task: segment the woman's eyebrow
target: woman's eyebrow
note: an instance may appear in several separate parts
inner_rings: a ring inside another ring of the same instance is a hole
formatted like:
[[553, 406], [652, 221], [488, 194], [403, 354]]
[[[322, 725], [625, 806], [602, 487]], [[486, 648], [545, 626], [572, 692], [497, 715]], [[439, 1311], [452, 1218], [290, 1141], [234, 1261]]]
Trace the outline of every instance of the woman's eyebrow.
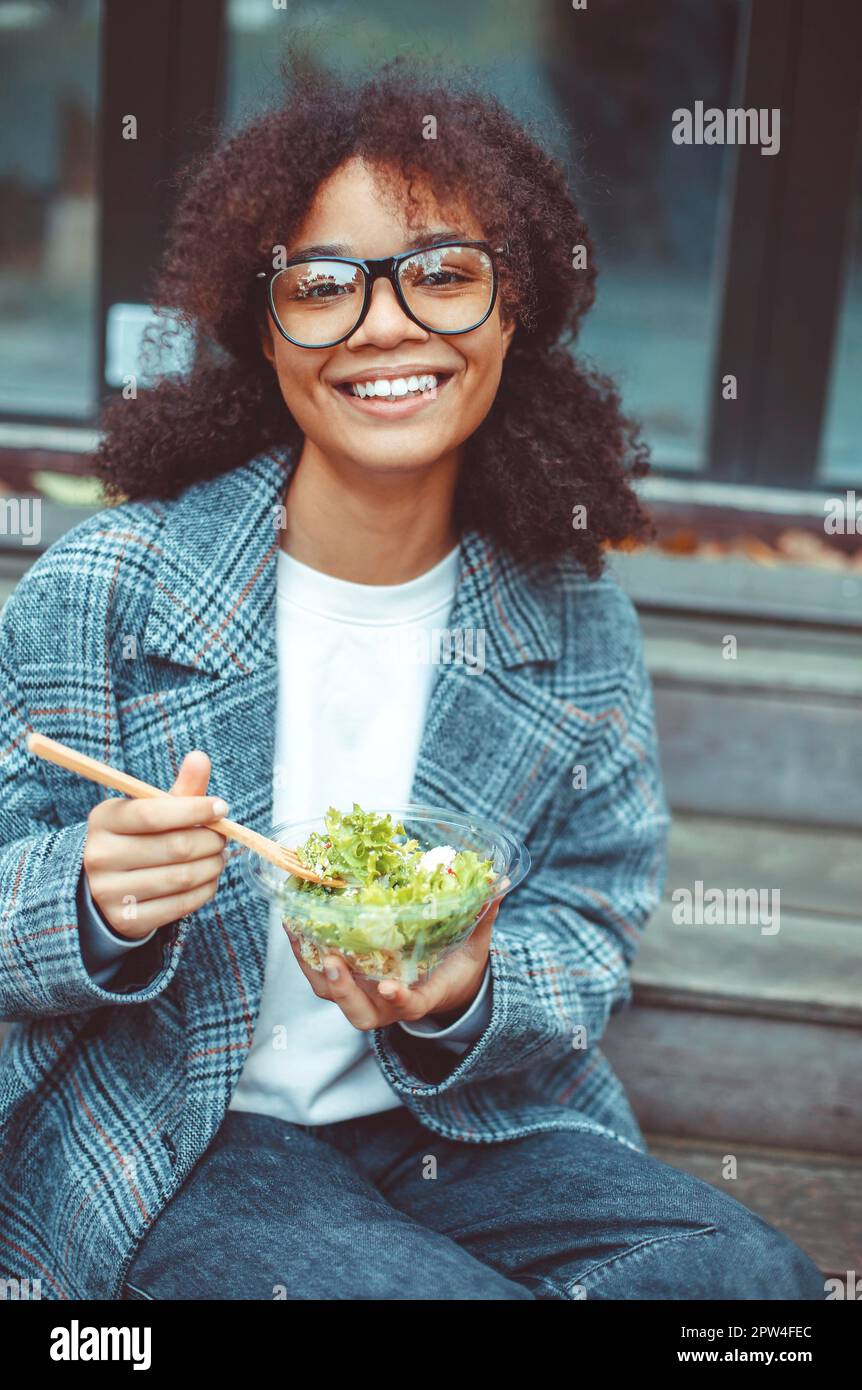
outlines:
[[470, 240], [461, 229], [445, 229], [433, 232], [427, 229], [419, 229], [412, 244], [417, 249], [421, 249], [434, 246], [442, 242]]
[[289, 253], [291, 258], [309, 258], [319, 256], [351, 257], [352, 251], [348, 245], [334, 244], [313, 244], [296, 248]]
[[[432, 247], [442, 242], [464, 240], [464, 232], [458, 229], [444, 229], [436, 232], [420, 229], [401, 250], [423, 249]], [[324, 256], [358, 258], [350, 246], [339, 243], [313, 244], [299, 247], [289, 253], [291, 258], [309, 259], [313, 257]]]

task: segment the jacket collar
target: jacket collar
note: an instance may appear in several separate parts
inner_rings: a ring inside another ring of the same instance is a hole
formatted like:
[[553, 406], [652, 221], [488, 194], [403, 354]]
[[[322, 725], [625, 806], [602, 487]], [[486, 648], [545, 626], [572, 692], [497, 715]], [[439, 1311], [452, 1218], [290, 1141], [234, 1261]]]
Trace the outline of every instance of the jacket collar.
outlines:
[[[246, 674], [265, 662], [275, 662], [275, 617], [279, 511], [287, 482], [298, 460], [299, 450], [279, 448], [258, 456], [223, 475], [189, 486], [169, 505], [160, 540], [160, 556], [144, 638], [144, 652], [181, 666], [227, 678]], [[518, 560], [480, 531], [468, 529], [461, 534], [457, 591], [449, 620], [449, 630], [483, 632], [485, 669], [512, 668], [531, 662], [556, 661], [560, 655], [560, 613], [537, 565]]]

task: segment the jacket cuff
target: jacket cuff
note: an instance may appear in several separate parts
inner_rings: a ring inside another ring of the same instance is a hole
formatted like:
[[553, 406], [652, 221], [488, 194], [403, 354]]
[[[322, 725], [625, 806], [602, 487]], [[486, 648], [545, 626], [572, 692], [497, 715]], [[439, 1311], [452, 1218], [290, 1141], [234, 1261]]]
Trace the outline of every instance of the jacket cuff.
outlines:
[[0, 971], [0, 1016], [11, 1022], [83, 1012], [109, 1004], [141, 1003], [157, 996], [171, 981], [180, 959], [182, 944], [193, 920], [191, 914], [181, 919], [170, 932], [164, 931], [142, 952], [125, 952], [122, 980], [113, 982], [110, 990], [103, 989], [89, 974], [83, 960], [78, 920], [78, 899], [87, 824], [86, 820], [42, 834], [31, 836], [0, 849], [0, 896], [14, 879], [18, 891], [8, 904], [3, 926], [4, 970]]
[[412, 1036], [431, 1039], [442, 1043], [453, 1052], [462, 1053], [481, 1036], [490, 1021], [492, 1009], [491, 992], [491, 968], [488, 960], [480, 987], [474, 999], [460, 1018], [447, 1026], [440, 1026], [434, 1022], [434, 1014], [413, 1022], [399, 1022], [399, 1027]]
[[559, 1052], [572, 1026], [546, 1007], [534, 981], [548, 972], [547, 938], [530, 916], [530, 929], [526, 931], [499, 925], [503, 909], [495, 921], [489, 953], [491, 980], [489, 987], [490, 1018], [483, 1032], [462, 1056], [454, 1056], [444, 1048], [432, 1048], [407, 1034], [403, 1026], [374, 1029], [370, 1035], [372, 1049], [386, 1079], [395, 1091], [414, 1100], [435, 1097], [458, 1086], [491, 1077], [503, 1070], [510, 1075], [550, 1047]]
[[79, 944], [84, 964], [91, 978], [103, 988], [110, 988], [110, 982], [119, 976], [128, 952], [136, 950], [152, 940], [156, 933], [156, 928], [145, 937], [135, 940], [127, 939], [114, 932], [99, 910], [91, 895], [86, 873], [82, 867], [79, 881], [77, 897], [79, 933]]

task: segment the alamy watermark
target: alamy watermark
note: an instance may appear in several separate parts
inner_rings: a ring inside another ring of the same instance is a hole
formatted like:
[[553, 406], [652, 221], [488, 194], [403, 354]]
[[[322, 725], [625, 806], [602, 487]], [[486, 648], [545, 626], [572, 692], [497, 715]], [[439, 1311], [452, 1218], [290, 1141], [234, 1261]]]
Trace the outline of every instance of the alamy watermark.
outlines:
[[844, 1280], [834, 1277], [827, 1278], [824, 1285], [827, 1300], [839, 1300], [862, 1301], [862, 1276], [857, 1277], [856, 1270], [848, 1270]]
[[394, 665], [457, 665], [465, 667], [469, 674], [482, 674], [485, 669], [485, 644], [486, 633], [484, 628], [423, 628], [404, 623], [381, 632], [383, 656], [387, 663]]
[[42, 536], [41, 521], [42, 499], [37, 497], [0, 497], [0, 535], [20, 538], [23, 545], [39, 544]]
[[677, 145], [760, 145], [762, 155], [778, 155], [780, 148], [780, 109], [705, 108], [704, 101], [695, 101], [694, 109], [678, 108], [672, 113], [672, 140]]
[[151, 1365], [151, 1331], [150, 1327], [82, 1326], [78, 1319], [74, 1319], [69, 1326], [58, 1326], [52, 1329], [51, 1335], [50, 1358], [55, 1361], [119, 1361], [132, 1362], [134, 1370], [148, 1370]]
[[849, 490], [844, 496], [824, 499], [823, 505], [825, 514], [824, 529], [827, 534], [835, 534], [862, 535], [862, 494], [857, 498], [856, 490]]
[[37, 1279], [10, 1277], [0, 1278], [0, 1302], [7, 1301], [41, 1301], [41, 1281]]
[[672, 921], [676, 925], [760, 925], [760, 935], [776, 935], [780, 929], [780, 889], [736, 889], [705, 888], [702, 880], [696, 880], [693, 891], [686, 888], [675, 889], [672, 894]]

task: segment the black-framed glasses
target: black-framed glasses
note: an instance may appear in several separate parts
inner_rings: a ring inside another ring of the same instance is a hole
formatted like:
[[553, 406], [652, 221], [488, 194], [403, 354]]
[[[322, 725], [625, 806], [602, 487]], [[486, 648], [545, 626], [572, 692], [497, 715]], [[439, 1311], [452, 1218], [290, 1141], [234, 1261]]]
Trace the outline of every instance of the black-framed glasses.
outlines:
[[285, 339], [296, 346], [311, 348], [333, 347], [350, 337], [360, 326], [369, 312], [374, 284], [381, 277], [390, 280], [404, 314], [425, 330], [444, 335], [464, 334], [482, 325], [491, 313], [496, 300], [498, 284], [496, 255], [505, 253], [506, 246], [493, 248], [485, 241], [450, 241], [384, 258], [370, 259], [323, 256], [290, 259], [279, 271], [259, 271], [255, 277], [267, 293], [267, 306], [277, 328]]

